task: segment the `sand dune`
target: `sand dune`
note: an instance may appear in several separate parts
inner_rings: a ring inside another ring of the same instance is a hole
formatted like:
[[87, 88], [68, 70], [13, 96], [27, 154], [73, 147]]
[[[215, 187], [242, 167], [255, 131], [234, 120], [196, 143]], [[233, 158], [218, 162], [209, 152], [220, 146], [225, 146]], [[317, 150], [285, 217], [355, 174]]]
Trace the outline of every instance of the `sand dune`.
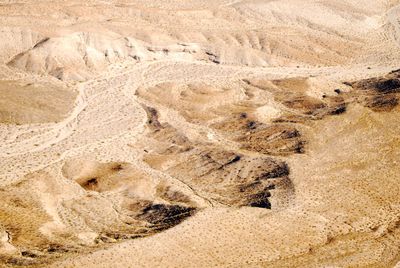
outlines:
[[0, 266], [11, 267], [394, 267], [400, 263], [399, 117], [400, 113], [399, 1], [369, 1], [241, 0], [195, 1], [161, 0], [19, 1], [9, 0], [0, 4]]

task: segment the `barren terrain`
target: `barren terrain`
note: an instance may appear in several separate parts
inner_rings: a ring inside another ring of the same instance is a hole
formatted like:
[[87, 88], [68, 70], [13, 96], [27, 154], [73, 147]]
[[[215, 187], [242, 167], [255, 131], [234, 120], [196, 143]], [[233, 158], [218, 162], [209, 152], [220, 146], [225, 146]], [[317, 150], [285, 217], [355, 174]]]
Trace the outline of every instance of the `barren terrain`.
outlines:
[[0, 2], [0, 199], [0, 267], [398, 267], [400, 262], [400, 0], [365, 1], [357, 0], [155, 0], [71, 0], [9, 0]]

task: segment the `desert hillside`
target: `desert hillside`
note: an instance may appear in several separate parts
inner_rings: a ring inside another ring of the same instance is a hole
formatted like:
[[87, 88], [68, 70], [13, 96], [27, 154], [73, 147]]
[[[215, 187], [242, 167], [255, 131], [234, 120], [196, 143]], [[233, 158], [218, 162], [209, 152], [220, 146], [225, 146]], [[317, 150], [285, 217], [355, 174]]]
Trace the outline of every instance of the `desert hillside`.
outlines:
[[400, 0], [362, 1], [358, 0], [74, 0], [0, 0], [0, 200], [0, 267], [400, 267]]

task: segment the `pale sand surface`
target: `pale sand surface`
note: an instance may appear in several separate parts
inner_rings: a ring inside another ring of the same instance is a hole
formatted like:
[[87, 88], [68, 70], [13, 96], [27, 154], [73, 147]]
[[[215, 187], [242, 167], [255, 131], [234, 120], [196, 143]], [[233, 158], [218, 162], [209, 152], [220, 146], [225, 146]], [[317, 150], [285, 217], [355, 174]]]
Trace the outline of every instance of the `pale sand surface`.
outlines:
[[400, 2], [348, 0], [321, 1], [293, 0], [202, 0], [28, 1], [0, 1], [0, 217], [0, 267], [397, 267], [400, 259], [400, 72], [392, 72], [400, 66]]

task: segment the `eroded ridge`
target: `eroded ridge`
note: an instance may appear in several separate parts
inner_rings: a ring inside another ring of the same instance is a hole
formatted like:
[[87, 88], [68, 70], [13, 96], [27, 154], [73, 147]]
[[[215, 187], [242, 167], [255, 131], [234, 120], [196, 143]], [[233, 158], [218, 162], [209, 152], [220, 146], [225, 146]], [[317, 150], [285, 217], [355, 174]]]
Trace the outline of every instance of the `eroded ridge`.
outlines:
[[[293, 193], [293, 189], [289, 177], [289, 169], [285, 162], [265, 156], [251, 156], [235, 151], [218, 148], [210, 144], [191, 142], [188, 138], [168, 124], [161, 124], [158, 119], [158, 113], [154, 108], [146, 107], [149, 118], [148, 122], [151, 130], [150, 136], [160, 145], [155, 147], [160, 149], [148, 154], [144, 160], [152, 167], [167, 173], [188, 185], [199, 194], [206, 197], [214, 204], [229, 206], [250, 206], [271, 209], [271, 198], [275, 200], [276, 207], [287, 205]], [[160, 144], [164, 142], [164, 147]]]
[[[287, 206], [293, 198], [295, 191], [290, 181], [290, 169], [282, 158], [295, 154], [304, 154], [307, 149], [307, 139], [301, 130], [316, 120], [321, 120], [329, 116], [338, 116], [347, 112], [348, 106], [358, 103], [370, 108], [374, 111], [388, 111], [398, 105], [397, 95], [399, 86], [397, 70], [384, 77], [374, 78], [348, 83], [339, 84], [329, 92], [323, 92], [319, 95], [310, 95], [310, 78], [303, 77], [277, 80], [245, 79], [233, 85], [219, 88], [205, 84], [191, 84], [185, 85], [169, 83], [139, 90], [138, 96], [148, 101], [153, 99], [161, 109], [171, 109], [178, 112], [182, 117], [193, 125], [206, 128], [212, 131], [206, 142], [192, 140], [185, 135], [185, 131], [177, 129], [167, 122], [161, 123], [159, 112], [154, 108], [145, 106], [148, 115], [149, 137], [156, 142], [158, 149], [147, 154], [144, 159], [150, 166], [182, 180], [200, 194], [207, 197], [214, 202], [230, 206], [256, 206], [272, 209], [271, 199], [278, 209]], [[215, 143], [222, 140], [234, 146], [230, 149]], [[260, 116], [260, 110], [272, 112], [268, 118]], [[172, 98], [164, 98], [165, 92], [169, 92]], [[219, 96], [223, 91], [226, 97], [222, 100]], [[202, 107], [203, 102], [207, 108]]]
[[380, 112], [382, 111], [385, 112], [393, 110], [399, 103], [400, 93], [400, 70], [395, 70], [384, 76], [367, 79], [359, 81], [351, 82], [346, 83], [356, 90], [356, 95], [359, 102], [375, 111]]
[[[290, 180], [290, 169], [281, 157], [305, 153], [306, 149], [306, 140], [299, 129], [300, 123], [344, 112], [346, 105], [343, 98], [333, 97], [322, 100], [306, 96], [305, 92], [307, 85], [306, 79], [300, 78], [286, 81], [246, 80], [221, 87], [200, 83], [186, 85], [170, 83], [159, 84], [150, 88], [139, 88], [137, 95], [147, 102], [154, 101], [161, 110], [177, 111], [193, 128], [207, 129], [208, 133], [206, 139], [189, 138], [185, 133], [190, 134], [190, 129], [177, 129], [167, 116], [165, 122], [160, 122], [160, 112], [153, 107], [143, 106], [147, 110], [150, 142], [156, 144], [151, 152], [145, 155], [144, 160], [152, 167], [179, 179], [192, 188], [195, 192], [209, 200], [211, 204], [237, 207], [246, 206], [260, 207], [270, 209], [282, 209], [287, 207], [294, 198], [295, 190]], [[269, 106], [275, 113], [267, 119], [260, 117], [260, 110]], [[288, 91], [291, 84], [297, 87]], [[232, 147], [220, 145], [221, 141]], [[299, 84], [305, 88], [299, 89]], [[292, 120], [296, 115], [298, 120]]]
[[[277, 80], [257, 79], [243, 79], [223, 88], [199, 83], [186, 85], [169, 83], [138, 89], [137, 96], [147, 114], [146, 135], [130, 146], [143, 150], [142, 164], [123, 162], [101, 162], [83, 157], [71, 158], [61, 161], [59, 177], [44, 170], [29, 174], [19, 182], [0, 190], [4, 201], [0, 205], [2, 260], [9, 265], [35, 265], [48, 263], [61, 256], [95, 249], [118, 241], [148, 236], [175, 226], [205, 207], [241, 208], [250, 207], [268, 210], [272, 213], [290, 208], [296, 201], [296, 189], [291, 179], [291, 174], [287, 159], [298, 154], [307, 154], [307, 146], [309, 137], [304, 129], [313, 126], [313, 122], [346, 113], [352, 105], [362, 105], [374, 112], [389, 112], [397, 107], [400, 90], [399, 71], [394, 71], [385, 76], [340, 84], [329, 92], [312, 96], [308, 95], [310, 84], [309, 78], [297, 78]], [[163, 97], [167, 89], [172, 98]]]
[[[129, 163], [101, 163], [94, 161], [71, 159], [65, 163], [62, 169], [63, 179], [52, 178], [47, 172], [39, 172], [32, 174], [17, 184], [1, 190], [3, 201], [0, 207], [0, 218], [4, 236], [3, 247], [7, 246], [8, 252], [0, 256], [5, 263], [12, 265], [33, 265], [43, 263], [66, 254], [79, 252], [117, 241], [147, 236], [174, 226], [195, 212], [198, 205], [185, 190], [171, 184], [164, 180], [154, 179]], [[54, 203], [49, 200], [62, 200]]]
[[400, 265], [400, 165], [400, 123], [400, 70], [390, 71], [399, 68], [400, 0], [184, 0], [80, 0], [58, 1], [6, 0], [0, 6], [0, 267], [10, 267], [334, 267], [395, 267]]

